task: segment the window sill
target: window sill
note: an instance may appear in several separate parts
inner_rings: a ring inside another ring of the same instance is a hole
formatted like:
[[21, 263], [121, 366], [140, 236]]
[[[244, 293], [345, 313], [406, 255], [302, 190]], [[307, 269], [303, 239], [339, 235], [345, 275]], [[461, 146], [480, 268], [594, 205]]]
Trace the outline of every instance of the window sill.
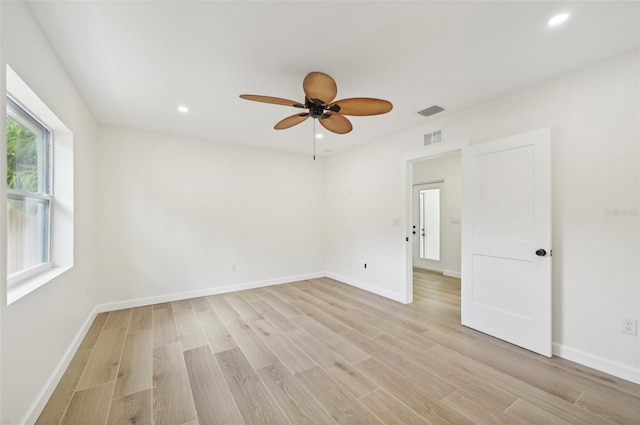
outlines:
[[7, 290], [7, 306], [15, 302], [61, 275], [72, 268], [74, 266], [60, 266], [51, 268], [36, 275], [10, 285]]

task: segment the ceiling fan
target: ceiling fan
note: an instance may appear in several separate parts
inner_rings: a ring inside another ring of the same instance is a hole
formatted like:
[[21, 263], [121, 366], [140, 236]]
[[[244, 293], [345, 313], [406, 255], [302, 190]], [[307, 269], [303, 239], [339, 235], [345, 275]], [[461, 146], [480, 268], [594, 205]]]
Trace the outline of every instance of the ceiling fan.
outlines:
[[334, 101], [337, 94], [337, 86], [333, 78], [326, 74], [319, 72], [311, 72], [303, 79], [303, 88], [305, 95], [304, 103], [289, 100], [275, 97], [256, 95], [240, 95], [242, 99], [294, 107], [301, 109], [305, 109], [309, 111], [295, 114], [284, 119], [277, 123], [274, 128], [278, 130], [286, 129], [301, 123], [310, 117], [318, 120], [323, 127], [332, 132], [339, 134], [346, 134], [352, 130], [352, 123], [343, 115], [356, 116], [367, 116], [388, 113], [392, 108], [392, 104], [385, 100], [360, 97]]

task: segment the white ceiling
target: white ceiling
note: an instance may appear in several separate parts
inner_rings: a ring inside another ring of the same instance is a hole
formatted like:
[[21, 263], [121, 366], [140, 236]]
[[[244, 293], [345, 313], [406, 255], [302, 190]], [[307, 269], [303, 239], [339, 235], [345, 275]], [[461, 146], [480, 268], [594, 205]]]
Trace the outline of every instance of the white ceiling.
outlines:
[[[351, 118], [354, 130], [345, 136], [328, 133], [318, 144], [319, 152], [329, 148], [334, 152], [428, 122], [415, 112], [437, 103], [450, 113], [486, 101], [606, 58], [622, 54], [640, 46], [639, 1], [626, 2], [510, 2], [480, 1], [459, 2], [343, 1], [196, 1], [46, 1], [29, 3], [33, 13], [99, 122], [298, 152], [311, 152], [312, 119], [285, 131], [272, 130], [277, 121], [298, 111], [292, 108], [240, 100], [239, 94], [261, 94], [303, 101], [302, 80], [309, 71], [323, 71], [336, 79], [339, 98], [362, 96], [389, 99], [395, 107], [388, 115]], [[571, 12], [571, 19], [561, 26], [550, 28], [545, 24], [550, 17], [561, 11]], [[179, 104], [187, 105], [191, 111], [186, 116], [175, 111]]]

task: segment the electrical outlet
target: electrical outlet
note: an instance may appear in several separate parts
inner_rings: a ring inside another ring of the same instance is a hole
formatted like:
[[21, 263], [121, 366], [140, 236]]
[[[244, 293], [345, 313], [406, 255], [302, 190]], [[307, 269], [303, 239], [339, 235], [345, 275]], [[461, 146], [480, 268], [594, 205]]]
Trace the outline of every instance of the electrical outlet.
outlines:
[[636, 319], [623, 317], [621, 320], [621, 332], [624, 333], [632, 335], [637, 335], [637, 321]]
[[231, 264], [231, 270], [232, 272], [236, 272], [237, 270], [237, 264]]

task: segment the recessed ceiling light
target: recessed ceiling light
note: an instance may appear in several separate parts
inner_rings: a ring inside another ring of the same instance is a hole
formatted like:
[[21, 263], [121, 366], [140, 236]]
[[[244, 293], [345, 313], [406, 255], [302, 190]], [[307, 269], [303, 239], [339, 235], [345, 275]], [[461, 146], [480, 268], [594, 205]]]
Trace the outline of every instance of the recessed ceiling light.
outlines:
[[319, 133], [314, 136], [318, 139], [322, 139], [323, 138], [323, 134]]
[[569, 13], [561, 13], [556, 15], [551, 18], [547, 21], [548, 26], [556, 26], [561, 24], [568, 20], [569, 16], [570, 16]]
[[179, 106], [178, 106], [177, 110], [182, 113], [188, 113], [189, 111], [188, 107], [181, 105]]

